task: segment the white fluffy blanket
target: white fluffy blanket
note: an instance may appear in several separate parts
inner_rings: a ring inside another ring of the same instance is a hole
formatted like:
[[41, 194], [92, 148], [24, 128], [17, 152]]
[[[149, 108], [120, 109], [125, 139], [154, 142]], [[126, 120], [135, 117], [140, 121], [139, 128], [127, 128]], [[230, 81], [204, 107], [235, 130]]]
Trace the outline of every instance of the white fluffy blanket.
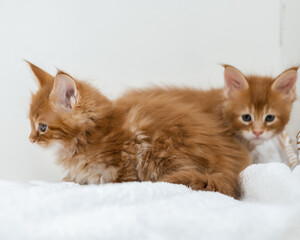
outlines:
[[255, 164], [247, 168], [241, 175], [242, 186], [245, 191], [243, 201], [238, 201], [219, 193], [211, 192], [193, 191], [184, 186], [165, 183], [131, 183], [82, 186], [72, 183], [52, 183], [38, 182], [20, 183], [4, 181], [0, 181], [0, 239], [56, 239], [90, 239], [159, 239], [219, 239], [237, 240], [246, 239], [266, 239], [270, 240], [283, 239], [300, 239], [300, 166], [296, 167], [293, 172], [283, 163]]

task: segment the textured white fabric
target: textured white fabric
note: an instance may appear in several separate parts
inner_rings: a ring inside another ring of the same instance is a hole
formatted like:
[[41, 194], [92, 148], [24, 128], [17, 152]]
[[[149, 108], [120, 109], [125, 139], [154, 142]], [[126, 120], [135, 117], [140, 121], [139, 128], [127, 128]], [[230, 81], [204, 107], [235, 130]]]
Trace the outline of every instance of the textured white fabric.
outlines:
[[249, 166], [241, 175], [241, 180], [244, 192], [244, 197], [242, 202], [216, 192], [193, 191], [184, 186], [165, 183], [153, 183], [147, 182], [81, 186], [73, 183], [56, 183], [34, 182], [24, 183], [0, 181], [0, 239], [53, 239], [57, 240], [78, 239], [179, 239], [226, 239], [230, 240], [239, 239], [273, 239], [300, 239], [300, 167], [298, 166], [291, 172], [287, 166], [281, 163], [269, 163]]

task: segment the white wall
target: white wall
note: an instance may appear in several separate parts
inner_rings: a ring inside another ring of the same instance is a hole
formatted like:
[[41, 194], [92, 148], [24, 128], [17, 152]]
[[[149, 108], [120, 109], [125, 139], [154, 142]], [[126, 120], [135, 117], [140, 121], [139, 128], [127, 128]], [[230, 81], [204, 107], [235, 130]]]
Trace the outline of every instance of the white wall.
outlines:
[[53, 154], [28, 143], [28, 137], [30, 130], [29, 122], [26, 118], [29, 106], [30, 92], [37, 89], [30, 71], [22, 59], [27, 59], [55, 74], [55, 65], [82, 79], [89, 79], [110, 97], [115, 97], [127, 88], [144, 86], [149, 84], [194, 86], [199, 87], [222, 86], [222, 68], [217, 64], [222, 63], [232, 64], [247, 72], [268, 73], [279, 73], [280, 67], [279, 22], [280, 4], [279, 0], [214, 0], [210, 1], [174, 0], [138, 0], [82, 1], [78, 0], [60, 1], [56, 0], [42, 1], [26, 0], [28, 1], [0, 1], [0, 68], [1, 72], [0, 105], [1, 114], [0, 125], [0, 179], [19, 180], [35, 179], [57, 181], [61, 178], [60, 168], [55, 165]]
[[[300, 0], [282, 0], [281, 3], [282, 7], [281, 18], [282, 18], [281, 29], [281, 51], [280, 55], [282, 69], [300, 64]], [[297, 86], [297, 92], [298, 98], [294, 104], [291, 119], [288, 128], [290, 136], [295, 136], [300, 130], [300, 80], [298, 77]]]

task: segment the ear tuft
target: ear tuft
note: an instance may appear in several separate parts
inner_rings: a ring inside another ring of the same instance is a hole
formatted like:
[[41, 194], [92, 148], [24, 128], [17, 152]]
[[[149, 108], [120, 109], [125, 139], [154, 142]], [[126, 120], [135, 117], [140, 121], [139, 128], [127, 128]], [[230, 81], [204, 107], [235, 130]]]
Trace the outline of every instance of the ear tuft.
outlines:
[[295, 92], [296, 87], [297, 73], [298, 67], [293, 67], [285, 71], [276, 78], [272, 85], [272, 90], [276, 91], [280, 93], [286, 98], [287, 98], [291, 100], [295, 100], [296, 96], [296, 90]]
[[78, 99], [78, 95], [75, 81], [67, 74], [60, 71], [56, 76], [54, 81], [54, 85], [52, 91], [50, 95], [50, 99], [54, 102], [56, 106], [61, 107], [70, 113], [76, 104]]
[[226, 98], [231, 98], [241, 91], [244, 90], [248, 89], [249, 86], [247, 81], [244, 75], [237, 69], [232, 66], [228, 65], [223, 65], [225, 69], [224, 70], [224, 77], [225, 83], [224, 90], [224, 94]]
[[52, 82], [53, 82], [54, 77], [40, 68], [30, 62], [26, 60], [23, 61], [27, 62], [35, 76], [38, 82], [40, 88], [47, 84], [47, 83]]

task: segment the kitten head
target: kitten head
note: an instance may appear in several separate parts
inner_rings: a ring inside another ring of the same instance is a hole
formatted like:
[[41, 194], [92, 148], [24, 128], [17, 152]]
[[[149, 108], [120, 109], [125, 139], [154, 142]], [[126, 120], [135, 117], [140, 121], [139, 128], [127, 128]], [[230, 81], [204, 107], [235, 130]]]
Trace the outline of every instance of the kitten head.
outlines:
[[249, 141], [252, 144], [257, 145], [281, 132], [282, 132], [289, 120], [293, 102], [296, 100], [296, 93], [295, 88], [296, 84], [298, 67], [293, 67], [285, 71], [275, 78], [256, 76], [252, 75], [248, 76], [243, 75], [239, 70], [229, 65], [224, 65], [225, 69], [224, 74], [225, 81], [224, 92], [225, 101], [224, 102], [224, 114], [233, 132], [238, 136]]
[[76, 134], [76, 125], [74, 121], [73, 116], [79, 97], [77, 87], [75, 80], [67, 74], [59, 71], [55, 77], [52, 76], [46, 72], [34, 65], [30, 63], [29, 64], [38, 82], [39, 88], [36, 94], [32, 94], [32, 98], [30, 108], [31, 133], [29, 139], [33, 143], [35, 142], [42, 146], [46, 146], [53, 142], [53, 140], [62, 140], [66, 141]]
[[79, 137], [82, 132], [87, 133], [95, 126], [96, 122], [108, 112], [109, 102], [105, 97], [100, 94], [97, 90], [86, 83], [80, 82], [76, 80], [69, 75], [61, 71], [58, 71], [57, 75], [54, 77], [36, 66], [28, 62], [37, 80], [39, 87], [38, 91], [34, 94], [32, 96], [29, 115], [31, 123], [31, 132], [29, 139], [32, 143], [36, 143], [42, 146], [46, 146], [55, 141], [65, 145], [75, 140], [76, 138], [76, 142], [80, 141]]

